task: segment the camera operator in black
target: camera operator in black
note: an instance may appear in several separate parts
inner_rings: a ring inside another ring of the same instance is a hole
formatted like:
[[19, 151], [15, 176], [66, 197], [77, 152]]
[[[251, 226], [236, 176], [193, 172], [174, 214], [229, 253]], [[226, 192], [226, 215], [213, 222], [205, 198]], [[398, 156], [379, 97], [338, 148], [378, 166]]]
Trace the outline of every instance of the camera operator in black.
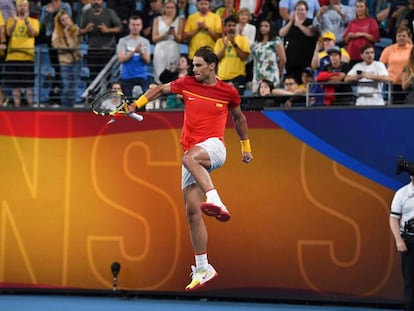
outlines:
[[[390, 219], [389, 221], [391, 230], [395, 240], [397, 250], [401, 255], [401, 264], [404, 287], [404, 311], [414, 311], [414, 177], [414, 173], [409, 170], [402, 168], [402, 170], [407, 171], [410, 175], [411, 182], [397, 190], [392, 201]], [[397, 175], [401, 171], [397, 166]], [[412, 222], [411, 227], [409, 224]]]

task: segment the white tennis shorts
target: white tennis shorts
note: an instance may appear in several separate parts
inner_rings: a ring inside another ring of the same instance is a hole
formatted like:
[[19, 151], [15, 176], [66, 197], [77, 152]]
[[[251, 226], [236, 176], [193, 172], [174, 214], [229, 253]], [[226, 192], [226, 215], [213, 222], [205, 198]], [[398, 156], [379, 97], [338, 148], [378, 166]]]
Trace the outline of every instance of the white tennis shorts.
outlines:
[[[210, 138], [200, 143], [196, 144], [196, 146], [199, 146], [206, 150], [210, 158], [211, 166], [208, 170], [208, 172], [212, 172], [213, 170], [221, 167], [224, 163], [226, 159], [226, 149], [224, 144], [219, 138], [213, 137], [215, 138]], [[196, 182], [191, 173], [182, 165], [182, 189], [192, 184], [196, 183]]]

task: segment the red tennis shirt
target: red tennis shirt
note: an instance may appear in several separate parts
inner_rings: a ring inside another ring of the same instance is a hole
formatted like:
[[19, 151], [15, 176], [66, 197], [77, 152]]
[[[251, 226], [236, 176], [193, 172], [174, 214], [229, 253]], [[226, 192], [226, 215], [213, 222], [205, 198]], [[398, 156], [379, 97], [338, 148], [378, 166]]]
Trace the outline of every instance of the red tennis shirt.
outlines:
[[241, 100], [237, 90], [231, 85], [222, 81], [218, 80], [216, 85], [212, 86], [205, 85], [199, 82], [192, 76], [186, 76], [171, 82], [171, 92], [177, 94], [181, 94], [184, 98], [184, 121], [180, 141], [185, 151], [189, 149], [196, 144], [216, 136], [224, 142], [224, 134], [229, 108], [233, 108], [240, 105]]

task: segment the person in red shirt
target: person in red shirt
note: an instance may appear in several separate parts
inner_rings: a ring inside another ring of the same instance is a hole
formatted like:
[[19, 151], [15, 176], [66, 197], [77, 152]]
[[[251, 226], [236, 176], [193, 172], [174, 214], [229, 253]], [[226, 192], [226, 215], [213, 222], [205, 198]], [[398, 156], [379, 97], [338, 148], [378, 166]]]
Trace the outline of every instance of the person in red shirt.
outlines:
[[[218, 220], [224, 222], [230, 219], [230, 213], [222, 202], [210, 176], [211, 171], [220, 167], [224, 164], [226, 157], [226, 150], [224, 142], [224, 133], [229, 110], [237, 132], [241, 140], [242, 158], [243, 163], [250, 163], [253, 158], [248, 137], [248, 129], [246, 119], [240, 108], [241, 99], [238, 92], [234, 86], [217, 79], [218, 57], [210, 47], [202, 47], [196, 51], [193, 60], [193, 76], [185, 76], [166, 84], [160, 85], [150, 89], [134, 102], [133, 108], [141, 108], [151, 101], [165, 94], [172, 93], [182, 95], [184, 100], [184, 122], [180, 139], [184, 152], [182, 159], [182, 188], [190, 231], [190, 235], [195, 255], [196, 266], [192, 266], [192, 279], [185, 289], [188, 291], [198, 289], [217, 276], [216, 270], [208, 263], [207, 254], [207, 230], [202, 217], [202, 212], [208, 216], [214, 217]], [[205, 195], [207, 201], [203, 201]]]
[[349, 23], [347, 27], [343, 36], [343, 40], [347, 46], [347, 50], [351, 57], [350, 64], [350, 68], [357, 63], [362, 61], [361, 54], [360, 52], [361, 48], [368, 44], [374, 45], [380, 38], [378, 23], [375, 19], [369, 16], [369, 10], [367, 2], [364, 0], [356, 0], [355, 6], [356, 18]]

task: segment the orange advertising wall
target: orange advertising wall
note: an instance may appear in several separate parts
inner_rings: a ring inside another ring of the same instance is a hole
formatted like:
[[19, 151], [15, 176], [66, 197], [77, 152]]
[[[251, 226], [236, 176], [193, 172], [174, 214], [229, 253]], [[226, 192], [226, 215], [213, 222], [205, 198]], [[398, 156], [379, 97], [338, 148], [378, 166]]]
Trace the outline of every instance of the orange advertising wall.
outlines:
[[[190, 266], [194, 260], [188, 234], [180, 186], [181, 172], [179, 136], [182, 119], [182, 112], [146, 113], [144, 123], [125, 118], [107, 127], [105, 119], [86, 112], [24, 112], [0, 111], [0, 170], [2, 178], [0, 189], [0, 287], [32, 287], [106, 289], [112, 288], [111, 263], [118, 260], [121, 264], [118, 286], [126, 290], [182, 292], [189, 279]], [[272, 122], [260, 111], [247, 114], [255, 160], [250, 165], [242, 164], [239, 141], [230, 121], [226, 133], [228, 155], [226, 165], [212, 174], [216, 186], [233, 216], [229, 223], [221, 223], [209, 218], [205, 219], [209, 232], [209, 258], [219, 272], [219, 278], [204, 289], [206, 294], [234, 297], [317, 299], [330, 299], [342, 301], [399, 302], [402, 296], [399, 260], [388, 225], [389, 207], [394, 191], [352, 171], [324, 155]]]

